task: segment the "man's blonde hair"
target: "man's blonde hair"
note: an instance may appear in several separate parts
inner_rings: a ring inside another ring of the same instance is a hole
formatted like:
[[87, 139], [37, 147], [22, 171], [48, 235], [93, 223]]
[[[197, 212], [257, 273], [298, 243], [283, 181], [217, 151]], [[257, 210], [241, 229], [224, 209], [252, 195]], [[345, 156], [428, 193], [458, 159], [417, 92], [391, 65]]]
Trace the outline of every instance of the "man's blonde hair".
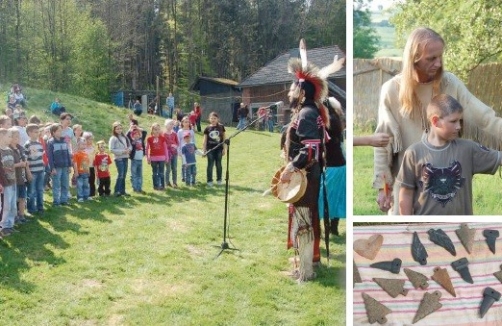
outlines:
[[[413, 111], [414, 108], [420, 108], [420, 103], [415, 91], [415, 90], [419, 83], [418, 76], [414, 65], [423, 57], [424, 50], [431, 42], [439, 41], [445, 44], [443, 38], [436, 32], [429, 28], [420, 27], [414, 30], [409, 36], [403, 52], [403, 60], [401, 76], [401, 82], [399, 92], [399, 101], [401, 105], [400, 113], [405, 117], [409, 117]], [[433, 94], [438, 94], [443, 71], [442, 65], [438, 70], [433, 81]]]

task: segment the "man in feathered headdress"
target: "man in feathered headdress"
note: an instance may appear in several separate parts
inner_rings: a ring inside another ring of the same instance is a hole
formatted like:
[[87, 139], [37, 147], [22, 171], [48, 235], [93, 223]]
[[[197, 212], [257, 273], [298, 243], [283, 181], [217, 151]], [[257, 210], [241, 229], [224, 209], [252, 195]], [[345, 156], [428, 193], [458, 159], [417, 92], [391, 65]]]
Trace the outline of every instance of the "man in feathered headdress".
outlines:
[[294, 74], [295, 79], [290, 88], [288, 95], [293, 114], [286, 136], [285, 148], [287, 164], [280, 177], [281, 182], [288, 182], [296, 169], [305, 169], [307, 173], [307, 188], [304, 195], [296, 202], [290, 205], [290, 215], [288, 241], [288, 247], [292, 246], [298, 251], [299, 263], [298, 269], [294, 271], [293, 275], [300, 283], [315, 278], [313, 267], [314, 263], [320, 261], [319, 245], [320, 241], [320, 228], [318, 208], [319, 186], [322, 163], [322, 145], [326, 128], [329, 124], [328, 112], [322, 103], [327, 94], [327, 81], [319, 75], [319, 69], [311, 63], [306, 61], [306, 48], [303, 39], [300, 43], [300, 52], [302, 59], [290, 59], [288, 66], [289, 71]]

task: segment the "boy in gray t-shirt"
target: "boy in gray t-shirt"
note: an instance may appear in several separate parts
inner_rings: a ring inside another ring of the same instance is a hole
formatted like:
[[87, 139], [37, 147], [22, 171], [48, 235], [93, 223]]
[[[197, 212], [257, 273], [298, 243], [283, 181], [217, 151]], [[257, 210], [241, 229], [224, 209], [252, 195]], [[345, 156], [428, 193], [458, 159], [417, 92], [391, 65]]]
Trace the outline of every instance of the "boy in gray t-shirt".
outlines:
[[463, 108], [454, 98], [448, 95], [442, 94], [434, 97], [427, 108], [427, 119], [430, 125], [430, 131], [424, 134], [421, 141], [412, 145], [406, 150], [401, 167], [396, 180], [400, 184], [399, 201], [399, 211], [401, 215], [472, 215], [472, 179], [474, 174], [494, 174], [501, 163], [502, 154], [498, 151], [492, 150], [470, 140], [459, 139], [462, 124]]

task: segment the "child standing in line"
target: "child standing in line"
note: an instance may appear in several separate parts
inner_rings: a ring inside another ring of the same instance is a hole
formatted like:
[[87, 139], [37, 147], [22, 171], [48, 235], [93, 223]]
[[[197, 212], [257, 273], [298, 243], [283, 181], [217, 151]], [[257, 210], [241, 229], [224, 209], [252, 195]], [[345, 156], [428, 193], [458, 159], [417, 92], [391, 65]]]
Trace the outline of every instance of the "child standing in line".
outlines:
[[180, 129], [180, 121], [174, 118], [173, 119], [173, 130], [176, 134], [177, 136], [177, 134]]
[[68, 205], [69, 181], [69, 177], [72, 167], [72, 161], [71, 157], [70, 146], [62, 136], [62, 128], [61, 124], [55, 123], [50, 127], [51, 138], [48, 142], [47, 147], [47, 151], [52, 180], [53, 206]]
[[181, 149], [182, 157], [182, 165], [185, 171], [185, 181], [187, 186], [195, 186], [197, 170], [196, 169], [196, 157], [195, 157], [197, 149], [195, 144], [191, 140], [191, 135], [190, 131], [185, 131], [183, 139], [184, 144]]
[[[60, 114], [60, 123], [62, 127], [62, 129], [61, 136], [68, 145], [69, 151], [71, 156], [73, 153], [74, 149], [72, 145], [74, 141], [75, 137], [72, 126], [70, 127], [72, 122], [73, 116], [69, 113], [65, 112]], [[72, 196], [70, 192], [70, 188], [68, 188], [68, 192], [67, 195], [68, 199], [72, 198]], [[75, 180], [71, 180], [71, 185], [76, 185]], [[70, 179], [70, 176], [67, 176], [68, 179]]]
[[208, 160], [207, 169], [207, 185], [212, 188], [213, 184], [213, 167], [216, 166], [216, 179], [218, 185], [222, 185], [222, 156], [225, 155], [226, 150], [224, 142], [225, 140], [225, 128], [219, 121], [219, 115], [215, 112], [211, 112], [209, 115], [209, 125], [204, 129], [203, 151]]
[[151, 164], [152, 168], [152, 172], [153, 184], [155, 190], [165, 190], [164, 169], [165, 163], [169, 161], [169, 152], [167, 146], [166, 140], [161, 134], [161, 129], [159, 123], [153, 123], [151, 129], [151, 136], [148, 137], [146, 143], [146, 152], [148, 164]]
[[463, 109], [459, 102], [449, 95], [441, 94], [432, 98], [427, 108], [427, 116], [430, 126], [430, 132], [424, 133], [421, 141], [410, 146], [405, 152], [402, 164], [396, 180], [400, 184], [399, 199], [399, 211], [401, 215], [473, 215], [472, 180], [474, 174], [494, 174], [499, 166], [502, 165], [502, 152], [489, 149], [473, 141], [458, 138], [462, 127]]
[[97, 141], [98, 152], [95, 156], [93, 163], [98, 179], [99, 184], [98, 187], [98, 192], [99, 196], [109, 196], [111, 192], [110, 187], [111, 182], [110, 177], [109, 166], [112, 162], [111, 158], [107, 152], [106, 154], [106, 144], [104, 140]]
[[18, 129], [14, 127], [10, 128], [12, 137], [11, 138], [10, 148], [12, 149], [14, 156], [17, 194], [17, 215], [15, 219], [15, 223], [24, 223], [28, 221], [25, 217], [26, 202], [27, 196], [27, 183], [31, 181], [31, 175], [26, 158], [25, 154], [24, 147], [20, 145], [20, 133]]
[[71, 146], [72, 150], [76, 151], [78, 146], [78, 141], [83, 135], [83, 129], [82, 125], [78, 124], [74, 124], [71, 128], [73, 132], [73, 135], [70, 140], [71, 142]]
[[49, 139], [51, 138], [50, 129], [52, 125], [51, 123], [47, 123], [44, 127], [43, 130], [43, 134], [40, 138], [40, 143], [42, 144], [44, 152], [43, 153], [43, 157], [45, 168], [44, 187], [44, 191], [48, 191], [52, 187], [51, 180], [51, 171], [49, 167], [48, 157], [47, 152], [47, 144]]
[[75, 137], [73, 130], [70, 126], [71, 126], [73, 116], [69, 113], [65, 112], [66, 113], [61, 113], [60, 118], [60, 124], [62, 129], [61, 134], [61, 136], [66, 143], [67, 143], [69, 147], [70, 153], [71, 155], [73, 152], [72, 143]]
[[[89, 158], [89, 162], [93, 162], [94, 161], [95, 151], [95, 147], [93, 141], [94, 138], [92, 132], [86, 131], [84, 132], [83, 132], [82, 136], [85, 140], [85, 150]], [[90, 187], [89, 197], [94, 197], [96, 192], [96, 186], [95, 188], [96, 179], [94, 166], [91, 164], [89, 167], [89, 189]]]
[[114, 159], [117, 170], [117, 177], [116, 182], [114, 188], [114, 194], [116, 197], [123, 196], [130, 196], [126, 191], [126, 186], [125, 182], [127, 174], [128, 166], [128, 161], [129, 155], [132, 149], [130, 142], [126, 135], [124, 133], [122, 124], [117, 121], [112, 124], [112, 135], [109, 140], [109, 147], [110, 151], [114, 154]]
[[134, 192], [144, 194], [146, 193], [142, 189], [142, 184], [143, 180], [142, 175], [142, 166], [143, 158], [145, 155], [145, 143], [146, 131], [142, 130], [136, 125], [132, 125], [130, 130], [127, 134], [131, 142], [132, 150], [129, 156], [131, 160], [131, 181]]
[[84, 138], [78, 138], [77, 143], [76, 151], [73, 155], [74, 169], [74, 175], [77, 182], [77, 202], [83, 202], [90, 199], [90, 189], [89, 182], [90, 168], [91, 162], [88, 155], [86, 151], [86, 142]]
[[38, 125], [34, 124], [28, 124], [26, 128], [29, 137], [29, 141], [24, 144], [24, 148], [27, 156], [28, 167], [32, 176], [28, 191], [28, 212], [33, 215], [37, 212], [42, 213], [44, 209], [43, 204], [45, 165], [43, 160], [44, 148], [40, 141], [40, 130]]
[[9, 236], [13, 231], [16, 213], [16, 199], [17, 195], [15, 170], [14, 163], [14, 154], [12, 150], [9, 146], [12, 138], [11, 131], [5, 128], [0, 128], [0, 157], [5, 174], [4, 173], [5, 178], [3, 186], [2, 218], [0, 224], [1, 228], [0, 234], [2, 237]]
[[[179, 143], [177, 135], [173, 130], [174, 125], [174, 121], [171, 119], [166, 119], [165, 124], [165, 130], [166, 130], [164, 134], [169, 152], [170, 159], [166, 166], [166, 173], [165, 178], [167, 186], [177, 188], [177, 165], [178, 149]], [[172, 184], [170, 183], [170, 176], [172, 170]]]
[[[185, 144], [184, 137], [185, 132], [189, 132], [190, 133], [190, 137], [189, 142], [191, 142], [195, 144], [195, 133], [193, 130], [189, 120], [188, 116], [186, 116], [181, 119], [181, 126], [177, 133], [178, 141], [179, 145], [178, 150], [178, 155], [181, 156], [181, 149], [184, 144]], [[187, 181], [185, 177], [186, 173], [184, 166], [182, 164], [182, 182], [183, 182]]]
[[[0, 115], [0, 128], [8, 129], [12, 127], [12, 120], [10, 116], [6, 115]], [[0, 196], [1, 201], [3, 202], [3, 196], [4, 198], [3, 192]], [[1, 214], [1, 210], [0, 212]]]

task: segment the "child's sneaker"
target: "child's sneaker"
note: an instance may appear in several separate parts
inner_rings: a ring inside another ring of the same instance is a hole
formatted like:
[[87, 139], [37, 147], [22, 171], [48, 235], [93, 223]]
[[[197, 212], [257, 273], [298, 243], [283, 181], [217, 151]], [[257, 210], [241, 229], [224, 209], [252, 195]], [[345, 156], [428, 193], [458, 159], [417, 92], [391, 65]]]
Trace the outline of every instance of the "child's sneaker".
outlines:
[[79, 198], [78, 201], [80, 203], [84, 202], [84, 199], [83, 198]]
[[222, 185], [222, 181], [220, 180], [218, 180], [217, 183], [217, 185], [221, 186]]
[[213, 182], [208, 182], [207, 185], [209, 187], [213, 187]]

